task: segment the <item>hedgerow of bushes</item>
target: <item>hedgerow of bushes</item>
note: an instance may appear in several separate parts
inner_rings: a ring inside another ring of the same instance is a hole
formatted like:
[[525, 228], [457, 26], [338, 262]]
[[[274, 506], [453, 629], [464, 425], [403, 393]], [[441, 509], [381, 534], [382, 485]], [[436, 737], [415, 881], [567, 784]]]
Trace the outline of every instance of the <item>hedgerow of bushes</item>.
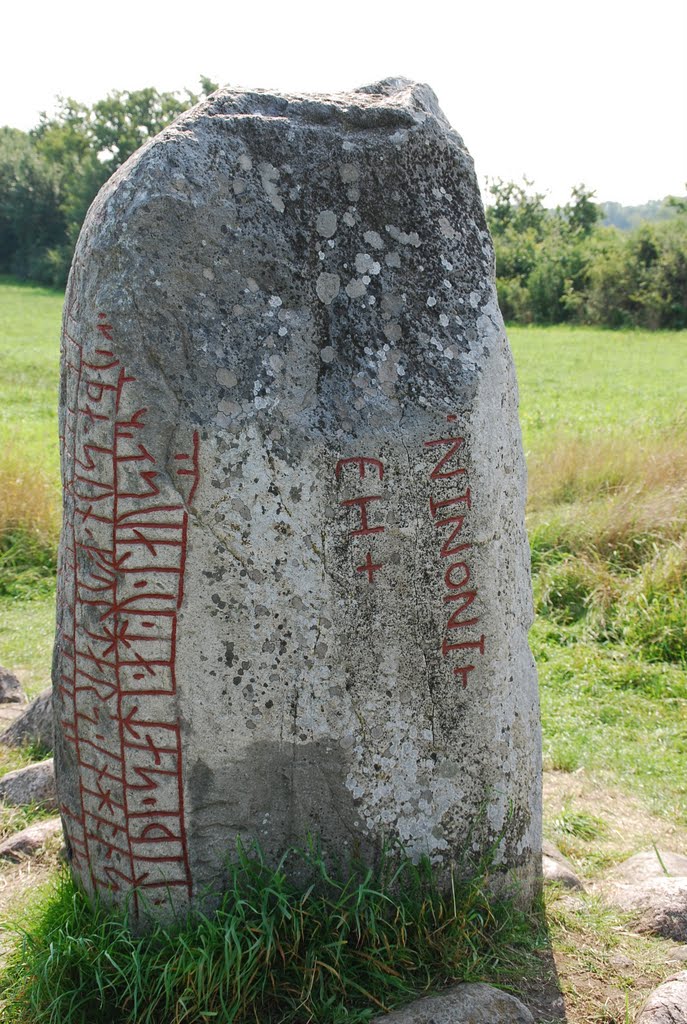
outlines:
[[[490, 185], [486, 215], [495, 243], [499, 300], [505, 319], [520, 323], [594, 323], [613, 327], [680, 328], [687, 326], [687, 199], [668, 198], [658, 213], [670, 219], [643, 223], [628, 232], [599, 224], [603, 213], [588, 189], [581, 185], [573, 189], [570, 203], [550, 210], [544, 206], [544, 196], [518, 184], [496, 181]], [[37, 126], [28, 133], [7, 127], [0, 128], [0, 272], [58, 287], [64, 287], [78, 234], [89, 205], [104, 182], [139, 147], [191, 105], [217, 87], [208, 78], [201, 78], [201, 94], [160, 92], [153, 88], [113, 92], [90, 107], [69, 98], [59, 98], [55, 114], [42, 114]]]
[[498, 181], [489, 187], [493, 203], [487, 207], [487, 218], [495, 245], [498, 297], [506, 321], [541, 324], [571, 322], [605, 325], [610, 327], [679, 328], [687, 327], [687, 200], [669, 196], [663, 206], [670, 219], [642, 223], [629, 232], [601, 225], [602, 209], [593, 202], [593, 194], [582, 185], [573, 189], [570, 203], [548, 210], [543, 204], [544, 197], [517, 184]]

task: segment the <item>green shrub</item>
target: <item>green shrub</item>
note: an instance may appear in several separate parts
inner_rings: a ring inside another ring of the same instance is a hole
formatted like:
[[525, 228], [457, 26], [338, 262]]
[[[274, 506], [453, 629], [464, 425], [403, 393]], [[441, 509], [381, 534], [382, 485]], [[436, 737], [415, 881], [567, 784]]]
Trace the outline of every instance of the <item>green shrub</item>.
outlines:
[[0, 535], [0, 596], [22, 599], [42, 598], [53, 593], [57, 563], [57, 555], [55, 545], [22, 529], [15, 529]]
[[601, 838], [607, 834], [608, 828], [605, 822], [597, 816], [584, 811], [577, 811], [566, 806], [561, 812], [551, 823], [551, 827], [554, 832], [567, 836], [573, 836], [588, 842]]

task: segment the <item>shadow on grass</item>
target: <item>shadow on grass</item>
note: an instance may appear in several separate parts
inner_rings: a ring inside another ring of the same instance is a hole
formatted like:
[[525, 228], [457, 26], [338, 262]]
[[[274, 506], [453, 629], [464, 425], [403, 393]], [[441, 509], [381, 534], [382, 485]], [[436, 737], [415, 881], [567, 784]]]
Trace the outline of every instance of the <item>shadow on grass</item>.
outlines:
[[552, 940], [546, 917], [545, 909], [542, 901], [535, 910], [536, 924], [539, 940], [536, 948], [533, 953], [534, 962], [531, 966], [531, 970], [524, 975], [518, 987], [517, 995], [530, 1010], [536, 1024], [553, 1024], [553, 1022], [567, 1021], [566, 1009], [554, 956]]

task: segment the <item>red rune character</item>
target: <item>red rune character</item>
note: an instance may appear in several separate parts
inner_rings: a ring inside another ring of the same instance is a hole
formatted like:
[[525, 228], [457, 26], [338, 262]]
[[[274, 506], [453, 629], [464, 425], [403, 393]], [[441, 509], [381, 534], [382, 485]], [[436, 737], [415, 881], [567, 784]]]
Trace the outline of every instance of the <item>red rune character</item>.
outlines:
[[156, 460], [147, 450], [144, 445], [138, 443], [138, 454], [122, 455], [117, 455], [117, 462], [143, 461], [147, 461], [155, 464]]
[[[127, 420], [117, 420], [115, 423], [115, 438], [133, 438], [133, 429], [142, 429], [146, 426], [143, 417], [147, 411], [147, 406], [139, 409]], [[135, 378], [126, 378], [125, 381], [132, 380]]]
[[112, 330], [112, 324], [107, 322], [107, 315], [102, 312], [97, 315], [100, 322], [96, 324], [96, 328], [101, 334], [104, 337], [109, 341], [113, 341]]
[[111, 384], [107, 384], [103, 382], [93, 381], [90, 380], [85, 382], [86, 386], [86, 393], [89, 399], [95, 402], [100, 402], [107, 391], [116, 391], [116, 386]]
[[191, 503], [195, 494], [199, 481], [199, 434], [196, 430], [193, 435], [193, 450], [191, 454], [181, 453], [174, 454], [174, 460], [183, 462], [191, 461], [191, 469], [185, 466], [177, 469], [177, 475], [182, 476], [188, 476], [192, 477], [192, 485], [187, 499], [189, 504]]
[[465, 641], [452, 644], [448, 644], [445, 636], [442, 642], [442, 653], [445, 657], [450, 651], [473, 649], [477, 649], [481, 655], [484, 655], [485, 636], [483, 634], [478, 641]]
[[[470, 579], [470, 571], [469, 567], [465, 561], [453, 563], [448, 567], [444, 575], [444, 580], [447, 587], [453, 590], [460, 591], [466, 586]], [[459, 568], [463, 574], [459, 582], [455, 582], [454, 571]], [[452, 594], [444, 597], [445, 603], [452, 600]]]
[[382, 563], [377, 564], [373, 563], [371, 553], [369, 550], [366, 557], [366, 561], [363, 565], [356, 567], [356, 572], [361, 573], [367, 573], [369, 583], [374, 583], [374, 573], [383, 567]]
[[474, 665], [470, 665], [458, 668], [454, 668], [454, 675], [461, 676], [461, 685], [463, 689], [467, 688], [468, 682], [468, 674], [473, 671], [474, 671], [475, 667]]
[[383, 500], [381, 495], [374, 496], [363, 496], [345, 500], [338, 503], [343, 506], [352, 506], [357, 505], [361, 515], [361, 527], [348, 533], [350, 537], [359, 536], [383, 532], [386, 527], [380, 526], [370, 527], [368, 523], [367, 508], [367, 504], [372, 501]]
[[[469, 486], [464, 494], [452, 498], [436, 501], [430, 496], [429, 501], [430, 510], [433, 518], [436, 518], [437, 510], [443, 508], [460, 503], [464, 503], [468, 509], [471, 509], [471, 494]], [[437, 527], [443, 525], [450, 520], [444, 520], [436, 523]]]
[[464, 438], [460, 437], [454, 438], [442, 438], [424, 442], [425, 447], [431, 447], [439, 445], [451, 445], [450, 450], [444, 454], [430, 474], [430, 479], [434, 480], [443, 479], [447, 479], [467, 472], [466, 468], [457, 468], [450, 470], [442, 471], [448, 461], [457, 453], [459, 448], [464, 442]]
[[383, 479], [384, 473], [383, 463], [379, 460], [375, 458], [363, 457], [361, 456], [342, 459], [338, 460], [335, 470], [337, 480], [344, 466], [351, 464], [357, 465], [360, 479], [365, 479], [365, 466], [368, 465], [375, 467], [380, 481]]
[[107, 370], [119, 365], [119, 361], [114, 356], [112, 350], [108, 349], [96, 349], [95, 352], [97, 356], [102, 357], [109, 360], [109, 362], [99, 363], [83, 359], [83, 367], [96, 370]]
[[467, 610], [477, 597], [477, 590], [467, 590], [450, 594], [444, 597], [444, 602], [459, 602], [458, 607], [453, 608], [447, 623], [446, 629], [453, 629], [475, 625], [479, 622], [479, 617], [474, 617], [469, 619], [461, 620], [460, 616]]
[[450, 557], [473, 546], [469, 542], [456, 543], [456, 539], [461, 531], [466, 518], [466, 514], [450, 515], [446, 518], [436, 519], [437, 511], [462, 502], [467, 510], [471, 508], [471, 491], [467, 487], [465, 494], [435, 502], [430, 495], [429, 502], [430, 510], [435, 522], [435, 527], [453, 526], [451, 533], [443, 541], [440, 553], [441, 557]]

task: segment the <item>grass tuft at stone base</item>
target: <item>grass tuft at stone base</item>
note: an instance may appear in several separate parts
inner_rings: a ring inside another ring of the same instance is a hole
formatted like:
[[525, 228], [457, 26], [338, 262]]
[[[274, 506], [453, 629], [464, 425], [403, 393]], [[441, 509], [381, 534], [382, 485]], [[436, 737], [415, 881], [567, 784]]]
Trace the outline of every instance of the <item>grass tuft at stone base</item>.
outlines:
[[543, 938], [535, 919], [487, 894], [488, 875], [454, 887], [448, 895], [438, 890], [430, 864], [387, 858], [376, 873], [360, 868], [337, 878], [313, 850], [289, 850], [288, 861], [308, 870], [313, 883], [304, 891], [289, 883], [283, 861], [275, 870], [266, 866], [259, 850], [239, 851], [239, 861], [230, 868], [229, 888], [216, 913], [187, 921], [175, 930], [157, 928], [145, 935], [132, 934], [126, 917], [90, 905], [65, 874], [44, 893], [17, 930], [0, 983], [5, 1024], [186, 1024], [217, 1020], [226, 1024], [261, 1021], [330, 1024], [358, 1024], [411, 1000], [415, 995], [440, 989], [454, 981], [498, 980], [501, 985], [516, 982], [537, 966], [534, 951]]

